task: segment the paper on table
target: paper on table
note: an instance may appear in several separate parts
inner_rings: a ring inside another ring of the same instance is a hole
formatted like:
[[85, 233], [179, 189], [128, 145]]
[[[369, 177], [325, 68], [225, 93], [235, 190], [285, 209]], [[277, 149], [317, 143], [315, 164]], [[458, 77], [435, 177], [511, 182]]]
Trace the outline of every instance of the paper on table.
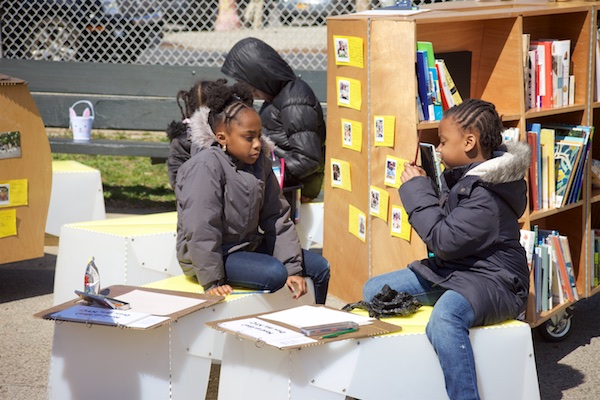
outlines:
[[283, 347], [308, 344], [318, 342], [300, 333], [256, 318], [249, 318], [223, 322], [219, 324], [221, 328], [263, 341], [265, 343], [279, 348]]
[[276, 321], [299, 328], [308, 326], [312, 326], [347, 321], [353, 321], [361, 325], [365, 325], [370, 323], [375, 319], [358, 315], [348, 312], [336, 310], [324, 307], [320, 307], [308, 305], [305, 305], [259, 316], [262, 319]]
[[116, 297], [119, 300], [130, 303], [131, 309], [137, 312], [143, 312], [155, 315], [169, 315], [200, 304], [206, 300], [201, 299], [179, 296], [140, 290], [132, 290], [132, 291]]

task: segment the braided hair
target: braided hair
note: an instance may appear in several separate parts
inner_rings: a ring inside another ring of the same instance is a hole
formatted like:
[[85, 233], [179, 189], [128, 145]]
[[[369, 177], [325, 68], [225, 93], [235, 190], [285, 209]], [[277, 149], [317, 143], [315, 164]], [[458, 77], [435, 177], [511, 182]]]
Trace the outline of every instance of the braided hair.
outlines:
[[243, 83], [237, 83], [231, 86], [223, 85], [214, 85], [208, 90], [204, 105], [210, 109], [208, 120], [209, 124], [215, 133], [221, 125], [228, 128], [231, 121], [235, 120], [239, 112], [243, 109], [250, 109], [254, 110], [253, 105], [253, 96], [251, 88], [247, 85]]
[[458, 105], [447, 110], [444, 115], [444, 118], [453, 118], [456, 123], [462, 130], [466, 131], [473, 129], [479, 132], [479, 141], [483, 151], [489, 156], [493, 151], [497, 150], [502, 143], [502, 133], [504, 129], [502, 121], [493, 104], [483, 100], [470, 98]]
[[176, 101], [181, 113], [183, 119], [190, 118], [195, 111], [202, 105], [207, 97], [208, 92], [210, 91], [212, 87], [226, 85], [227, 81], [226, 79], [221, 78], [214, 81], [200, 80], [195, 83], [189, 90], [180, 90], [176, 95]]

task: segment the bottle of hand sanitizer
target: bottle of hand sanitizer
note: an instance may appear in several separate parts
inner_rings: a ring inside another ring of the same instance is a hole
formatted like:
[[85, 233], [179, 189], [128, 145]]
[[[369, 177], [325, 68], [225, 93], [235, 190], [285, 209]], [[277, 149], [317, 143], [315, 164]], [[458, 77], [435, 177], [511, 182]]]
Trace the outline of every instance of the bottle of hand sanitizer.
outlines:
[[99, 294], [100, 290], [100, 278], [98, 269], [95, 264], [93, 256], [92, 259], [88, 262], [85, 273], [84, 280], [84, 293]]

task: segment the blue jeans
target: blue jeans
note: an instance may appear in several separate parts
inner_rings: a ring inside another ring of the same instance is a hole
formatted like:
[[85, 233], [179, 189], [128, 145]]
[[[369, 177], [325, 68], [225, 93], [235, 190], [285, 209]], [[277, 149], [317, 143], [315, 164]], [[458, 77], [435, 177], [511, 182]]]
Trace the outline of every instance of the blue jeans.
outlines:
[[[240, 251], [230, 254], [225, 260], [225, 271], [229, 285], [261, 290], [268, 290], [272, 292], [280, 289], [285, 285], [288, 275], [287, 269], [281, 262], [271, 255], [258, 252], [251, 252]], [[328, 261], [319, 254], [305, 250], [303, 250], [303, 275], [311, 278], [314, 284], [316, 304], [325, 304], [330, 276], [330, 267]]]
[[469, 336], [469, 329], [474, 325], [474, 312], [470, 304], [465, 297], [454, 291], [441, 288], [424, 279], [410, 269], [407, 268], [376, 276], [368, 280], [363, 287], [363, 296], [366, 301], [370, 301], [382, 288], [386, 284], [398, 292], [406, 292], [412, 294], [423, 304], [429, 306], [434, 306], [430, 319], [426, 327], [426, 334], [438, 357], [444, 375], [447, 394], [451, 400], [468, 399], [479, 399], [476, 371], [473, 352]]

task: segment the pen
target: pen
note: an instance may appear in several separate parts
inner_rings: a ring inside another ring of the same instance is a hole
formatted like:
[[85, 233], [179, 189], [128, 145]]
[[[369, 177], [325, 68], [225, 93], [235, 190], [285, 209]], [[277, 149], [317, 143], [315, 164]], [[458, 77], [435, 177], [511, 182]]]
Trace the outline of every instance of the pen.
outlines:
[[233, 295], [253, 294], [263, 294], [272, 293], [268, 290], [257, 290], [255, 291], [233, 291], [228, 294]]
[[335, 337], [348, 333], [356, 332], [359, 329], [351, 328], [346, 330], [336, 332], [322, 336], [321, 339], [335, 338]]

